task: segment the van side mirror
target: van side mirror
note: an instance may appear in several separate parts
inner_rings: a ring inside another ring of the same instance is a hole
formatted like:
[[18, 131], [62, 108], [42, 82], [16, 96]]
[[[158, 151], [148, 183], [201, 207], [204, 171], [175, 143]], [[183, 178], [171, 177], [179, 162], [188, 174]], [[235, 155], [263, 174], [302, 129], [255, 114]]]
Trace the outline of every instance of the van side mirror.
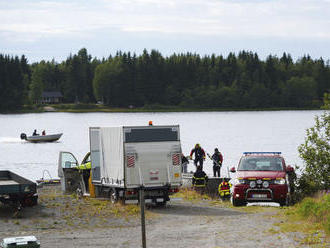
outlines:
[[230, 172], [235, 173], [236, 171], [235, 167], [232, 167], [230, 170]]
[[286, 172], [289, 173], [290, 173], [294, 172], [294, 168], [291, 166], [289, 164], [286, 168]]

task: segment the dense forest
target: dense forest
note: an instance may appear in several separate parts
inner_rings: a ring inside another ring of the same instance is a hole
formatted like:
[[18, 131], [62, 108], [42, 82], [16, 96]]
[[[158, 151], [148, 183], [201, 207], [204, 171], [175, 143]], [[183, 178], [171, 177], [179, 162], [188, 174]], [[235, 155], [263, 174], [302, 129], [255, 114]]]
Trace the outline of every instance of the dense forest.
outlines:
[[322, 103], [323, 94], [330, 91], [330, 67], [329, 62], [322, 59], [314, 59], [306, 55], [294, 62], [289, 54], [284, 53], [281, 58], [269, 55], [265, 61], [261, 60], [256, 53], [242, 51], [237, 54], [231, 53], [225, 57], [220, 55], [202, 56], [190, 53], [182, 54], [176, 54], [166, 57], [156, 50], [149, 51], [145, 50], [139, 56], [129, 53], [119, 52], [114, 56], [100, 59], [94, 58], [84, 48], [74, 55], [69, 55], [67, 59], [60, 63], [53, 60], [29, 64], [26, 56], [16, 57], [0, 54], [0, 94], [1, 98], [0, 111], [11, 111], [21, 109], [23, 105], [32, 105], [37, 103], [43, 91], [60, 91], [63, 95], [63, 103], [95, 103], [99, 100], [109, 107], [144, 107], [179, 106], [183, 108], [251, 109], [262, 108], [310, 108], [319, 107]]

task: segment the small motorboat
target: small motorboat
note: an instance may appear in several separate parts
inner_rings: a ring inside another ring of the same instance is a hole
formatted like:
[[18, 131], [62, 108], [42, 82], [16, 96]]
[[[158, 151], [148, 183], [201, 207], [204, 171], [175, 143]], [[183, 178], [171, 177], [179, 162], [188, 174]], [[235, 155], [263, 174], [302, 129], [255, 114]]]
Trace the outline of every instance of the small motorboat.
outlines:
[[57, 134], [43, 135], [36, 135], [28, 136], [24, 133], [21, 133], [20, 137], [23, 141], [24, 140], [35, 143], [44, 142], [53, 142], [59, 140], [62, 135], [62, 133]]

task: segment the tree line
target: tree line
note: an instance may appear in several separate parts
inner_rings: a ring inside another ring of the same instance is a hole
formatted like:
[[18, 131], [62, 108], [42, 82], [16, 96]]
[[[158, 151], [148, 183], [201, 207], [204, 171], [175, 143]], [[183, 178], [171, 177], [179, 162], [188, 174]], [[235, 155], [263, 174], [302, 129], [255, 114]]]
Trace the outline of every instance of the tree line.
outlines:
[[322, 103], [323, 94], [330, 91], [330, 67], [329, 62], [322, 59], [312, 59], [308, 54], [294, 62], [290, 54], [285, 53], [280, 57], [269, 55], [263, 62], [255, 52], [242, 51], [237, 54], [231, 53], [227, 56], [218, 55], [202, 56], [190, 53], [180, 54], [175, 54], [165, 57], [157, 50], [145, 51], [138, 56], [129, 52], [119, 52], [115, 55], [100, 59], [93, 58], [84, 47], [75, 55], [70, 54], [66, 60], [60, 63], [53, 61], [45, 61], [29, 64], [25, 56], [17, 57], [0, 54], [0, 92], [1, 100], [0, 111], [7, 111], [19, 109], [24, 105], [29, 105], [37, 103], [43, 91], [60, 91], [63, 95], [63, 103], [93, 103], [100, 101], [109, 106], [118, 107], [146, 107], [177, 106], [184, 108], [242, 108], [246, 109], [265, 108], [306, 108], [319, 107]]

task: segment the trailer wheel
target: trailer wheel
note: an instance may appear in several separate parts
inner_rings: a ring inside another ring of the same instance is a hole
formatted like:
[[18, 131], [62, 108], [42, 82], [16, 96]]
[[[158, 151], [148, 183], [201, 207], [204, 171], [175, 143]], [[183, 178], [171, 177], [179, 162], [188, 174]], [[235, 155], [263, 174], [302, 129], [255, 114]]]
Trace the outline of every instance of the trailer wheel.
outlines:
[[110, 194], [110, 200], [112, 204], [114, 204], [118, 202], [119, 196], [118, 198], [118, 193], [116, 189], [111, 189]]
[[162, 207], [166, 206], [167, 202], [164, 198], [164, 201], [162, 202], [156, 202], [156, 206], [158, 207]]

